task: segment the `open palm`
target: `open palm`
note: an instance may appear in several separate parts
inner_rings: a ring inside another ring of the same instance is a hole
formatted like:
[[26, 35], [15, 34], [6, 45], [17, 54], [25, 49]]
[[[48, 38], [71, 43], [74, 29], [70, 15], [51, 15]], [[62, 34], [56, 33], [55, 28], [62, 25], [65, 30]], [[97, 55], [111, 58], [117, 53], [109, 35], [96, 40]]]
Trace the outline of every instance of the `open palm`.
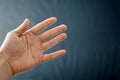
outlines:
[[38, 35], [37, 34], [44, 30], [49, 26], [53, 24], [57, 21], [55, 17], [53, 17], [48, 19], [34, 26], [33, 28], [29, 29], [28, 28], [30, 22], [27, 18], [17, 29], [13, 30], [8, 33], [6, 38], [2, 46], [1, 45], [1, 50], [2, 54], [4, 57], [8, 62], [12, 70], [14, 75], [21, 72], [28, 70], [36, 66], [37, 65], [50, 60], [63, 56], [66, 52], [65, 50], [61, 50], [48, 54], [43, 54], [45, 51], [59, 43], [65, 39], [66, 39], [66, 33], [62, 33], [68, 28], [64, 25], [61, 25], [57, 27], [56, 27]]

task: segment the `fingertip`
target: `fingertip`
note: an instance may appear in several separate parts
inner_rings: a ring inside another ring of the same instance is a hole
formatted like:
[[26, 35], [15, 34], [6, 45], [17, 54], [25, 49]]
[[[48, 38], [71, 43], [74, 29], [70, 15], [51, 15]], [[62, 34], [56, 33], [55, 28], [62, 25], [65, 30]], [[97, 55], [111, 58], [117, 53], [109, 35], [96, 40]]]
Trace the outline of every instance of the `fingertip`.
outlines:
[[55, 23], [57, 20], [57, 18], [55, 17], [50, 17], [50, 19], [52, 19]]
[[30, 24], [30, 22], [28, 18], [26, 18], [23, 23], [24, 27], [26, 27], [27, 28]]
[[29, 23], [30, 21], [27, 17], [24, 22]]
[[50, 17], [53, 19], [58, 19], [55, 17]]
[[67, 30], [67, 25], [63, 24], [61, 26], [65, 29], [63, 30]]
[[62, 40], [63, 40], [67, 38], [67, 34], [65, 33], [61, 33], [62, 38], [61, 36]]
[[66, 49], [62, 50], [65, 55], [67, 52], [66, 50], [65, 50]]
[[61, 50], [60, 50], [62, 54], [63, 57], [66, 53], [67, 53], [65, 49]]

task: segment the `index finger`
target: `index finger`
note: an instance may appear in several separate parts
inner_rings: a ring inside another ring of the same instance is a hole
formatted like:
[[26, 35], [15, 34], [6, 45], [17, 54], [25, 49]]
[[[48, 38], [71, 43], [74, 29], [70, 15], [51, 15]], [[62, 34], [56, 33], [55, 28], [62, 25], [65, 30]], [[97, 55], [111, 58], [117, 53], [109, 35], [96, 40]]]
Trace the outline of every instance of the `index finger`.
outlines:
[[48, 27], [55, 23], [57, 21], [56, 17], [53, 17], [49, 18], [39, 23], [32, 28], [27, 31], [29, 31], [36, 35], [37, 34], [42, 31], [46, 29]]

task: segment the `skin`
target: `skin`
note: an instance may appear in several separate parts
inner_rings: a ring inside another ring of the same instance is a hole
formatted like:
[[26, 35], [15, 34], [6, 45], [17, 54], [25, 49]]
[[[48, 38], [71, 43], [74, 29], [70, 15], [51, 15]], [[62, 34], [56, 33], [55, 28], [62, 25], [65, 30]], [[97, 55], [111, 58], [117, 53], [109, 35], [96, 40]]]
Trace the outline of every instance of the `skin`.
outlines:
[[[56, 22], [58, 20], [54, 17], [51, 17], [39, 23], [30, 29], [28, 29], [30, 23], [29, 19], [25, 19], [25, 21], [17, 28], [9, 32], [8, 33], [0, 49], [0, 80], [10, 80], [12, 76], [13, 76], [19, 73], [29, 70], [42, 63], [58, 58], [66, 54], [66, 51], [64, 50], [59, 50], [55, 52], [47, 54], [44, 54], [45, 51], [51, 48], [56, 45], [62, 41], [66, 39], [67, 36], [66, 33], [63, 32], [66, 31], [67, 27], [66, 25], [61, 25], [44, 32], [39, 35], [38, 34], [43, 31], [48, 27]], [[6, 72], [8, 72], [3, 75], [3, 69], [5, 73]]]

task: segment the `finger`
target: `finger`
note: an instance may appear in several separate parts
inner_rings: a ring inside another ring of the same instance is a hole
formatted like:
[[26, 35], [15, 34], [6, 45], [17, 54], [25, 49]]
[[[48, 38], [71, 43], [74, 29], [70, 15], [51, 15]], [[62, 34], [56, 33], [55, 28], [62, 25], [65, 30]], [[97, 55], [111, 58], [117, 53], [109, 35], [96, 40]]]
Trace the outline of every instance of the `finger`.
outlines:
[[23, 23], [17, 28], [14, 30], [14, 31], [20, 35], [24, 33], [27, 29], [30, 23], [29, 19], [25, 19]]
[[41, 42], [42, 43], [51, 38], [63, 32], [67, 29], [66, 25], [61, 25], [57, 27], [56, 27], [45, 32], [39, 36], [39, 38]]
[[60, 50], [49, 54], [44, 54], [43, 57], [43, 62], [46, 62], [60, 57], [64, 56], [66, 53], [66, 51], [64, 50]]
[[55, 17], [50, 17], [52, 18], [49, 18], [45, 20], [40, 23], [39, 23], [29, 30], [31, 32], [34, 34], [37, 34], [45, 29], [49, 26], [55, 23], [57, 20]]
[[66, 33], [63, 33], [50, 40], [42, 44], [41, 47], [42, 50], [45, 51], [54, 46], [62, 41], [66, 39], [67, 36]]

